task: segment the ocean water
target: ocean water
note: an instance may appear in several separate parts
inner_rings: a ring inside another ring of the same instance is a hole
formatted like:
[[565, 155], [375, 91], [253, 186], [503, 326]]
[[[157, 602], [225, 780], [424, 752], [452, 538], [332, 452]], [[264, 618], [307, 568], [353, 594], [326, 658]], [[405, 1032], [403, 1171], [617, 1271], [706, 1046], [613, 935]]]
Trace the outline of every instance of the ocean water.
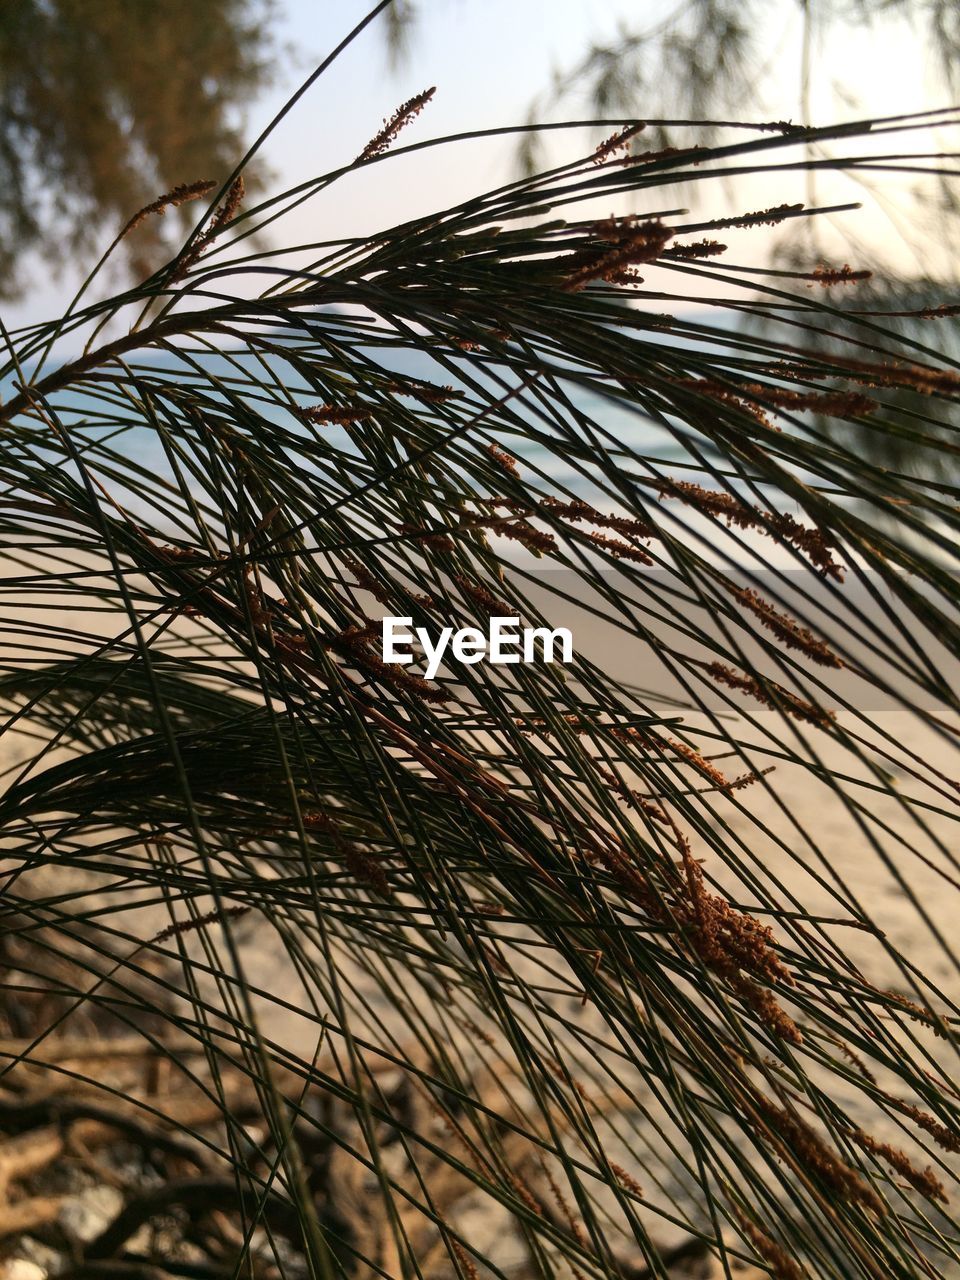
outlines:
[[[681, 461], [686, 450], [668, 431], [630, 406], [564, 378], [558, 384], [559, 395], [546, 403], [535, 386], [509, 402], [504, 411], [512, 425], [498, 426], [494, 414], [462, 434], [465, 441], [480, 435], [484, 442], [494, 439], [516, 457], [539, 487], [593, 500], [597, 495], [592, 479], [597, 474], [595, 462], [601, 448], [624, 447], [663, 463]], [[159, 431], [145, 424], [134, 382], [122, 387], [120, 376], [115, 384], [99, 380], [88, 384], [83, 393], [60, 392], [52, 402], [76, 449], [122, 505], [146, 518], [150, 507], [123, 482], [127, 467], [154, 481], [179, 487]], [[228, 423], [239, 415], [230, 397], [282, 432], [290, 457], [309, 473], [313, 466], [308, 458], [297, 459], [297, 434], [306, 438], [308, 428], [267, 398], [278, 398], [278, 389], [252, 394], [241, 380], [272, 374], [296, 392], [299, 404], [317, 404], [337, 396], [309, 387], [284, 359], [268, 355], [262, 363], [249, 355], [224, 349], [222, 354], [200, 349], [180, 355], [152, 350], [129, 361], [132, 375], [168, 389], [160, 401], [173, 406], [177, 393], [196, 381], [210, 400], [212, 414], [223, 415]], [[351, 349], [352, 358], [371, 369], [377, 365], [399, 381], [427, 381], [471, 394], [469, 383], [496, 398], [517, 382], [517, 375], [505, 367], [484, 369], [469, 358], [439, 362], [421, 351], [374, 345]], [[34, 458], [78, 474], [48, 429], [40, 428], [28, 444]], [[348, 460], [359, 452], [348, 431], [327, 425], [323, 437]], [[196, 458], [203, 456], [201, 433], [193, 430], [191, 451]], [[14, 391], [12, 376], [0, 382], [0, 394], [6, 400]], [[403, 398], [406, 409], [417, 411], [417, 400]], [[251, 419], [241, 427], [256, 434], [256, 421]], [[670, 340], [690, 347], [691, 341], [671, 335]], [[444, 424], [438, 419], [438, 449]], [[325, 382], [335, 386], [335, 375]], [[333, 368], [318, 373], [336, 374]]]

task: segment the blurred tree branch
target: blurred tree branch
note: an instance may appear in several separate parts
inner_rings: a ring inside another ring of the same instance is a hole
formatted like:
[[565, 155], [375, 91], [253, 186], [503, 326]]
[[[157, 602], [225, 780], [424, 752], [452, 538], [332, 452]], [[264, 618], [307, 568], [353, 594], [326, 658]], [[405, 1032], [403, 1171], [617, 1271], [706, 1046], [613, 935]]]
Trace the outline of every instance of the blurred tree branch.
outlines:
[[[954, 95], [960, 87], [960, 8], [950, 0], [778, 0], [773, 6], [760, 0], [670, 0], [652, 9], [646, 5], [638, 18], [620, 22], [611, 37], [594, 39], [575, 62], [555, 67], [550, 80], [529, 103], [528, 123], [567, 113], [578, 98], [598, 117], [631, 117], [652, 121], [632, 142], [633, 153], [661, 150], [673, 145], [688, 145], [674, 128], [652, 122], [658, 119], [698, 122], [697, 145], [710, 145], [717, 137], [720, 120], [762, 119], [766, 114], [796, 116], [796, 123], [812, 124], [817, 77], [827, 74], [817, 51], [828, 47], [828, 41], [856, 28], [861, 47], [865, 35], [897, 19], [906, 19], [932, 56], [946, 92]], [[956, 194], [944, 178], [935, 177], [911, 193], [910, 218], [897, 229], [918, 260], [916, 271], [901, 272], [920, 290], [931, 273], [927, 247], [931, 233], [952, 240], [960, 230]], [[802, 37], [795, 47], [796, 66], [786, 53], [775, 103], [763, 99], [763, 80], [769, 71], [769, 53], [762, 36], [772, 21], [778, 33], [798, 13], [802, 21]], [[386, 36], [393, 60], [401, 60], [418, 23], [427, 14], [423, 0], [397, 0]], [[545, 165], [545, 135], [532, 131], [523, 135], [518, 147], [519, 169], [528, 176]], [[850, 111], [872, 111], [845, 83], [830, 85], [832, 96]], [[802, 227], [806, 257], [821, 255], [820, 226]], [[793, 239], [774, 248], [775, 261], [793, 264]], [[890, 267], [869, 257], [869, 250], [858, 240], [857, 250], [867, 268]], [[807, 205], [816, 204], [816, 174], [807, 174]]]
[[[102, 240], [104, 230], [118, 230], [134, 210], [181, 182], [227, 176], [241, 147], [240, 122], [244, 108], [270, 78], [272, 0], [165, 0], [162, 5], [129, 0], [20, 0], [0, 8], [0, 295], [12, 296], [23, 286], [23, 254], [34, 249], [55, 267]], [[170, 252], [162, 221], [151, 219], [124, 243], [134, 271], [145, 275]]]

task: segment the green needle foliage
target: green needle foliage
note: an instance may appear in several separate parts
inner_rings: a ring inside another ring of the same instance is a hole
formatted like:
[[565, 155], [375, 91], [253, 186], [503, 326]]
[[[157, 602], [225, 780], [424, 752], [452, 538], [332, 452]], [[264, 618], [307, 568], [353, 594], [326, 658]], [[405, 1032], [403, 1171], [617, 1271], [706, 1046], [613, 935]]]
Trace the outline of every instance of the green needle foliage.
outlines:
[[[705, 210], [726, 184], [762, 176], [772, 198], [738, 220], [747, 229], [817, 215], [777, 195], [817, 142], [843, 151], [820, 167], [895, 175], [949, 169], [951, 161], [908, 151], [912, 120], [873, 120], [830, 130], [746, 125], [707, 147], [624, 160], [618, 141], [565, 164], [369, 237], [269, 250], [294, 207], [331, 200], [356, 168], [378, 168], [385, 209], [410, 153], [462, 140], [396, 141], [428, 96], [409, 102], [358, 159], [251, 208], [231, 180], [173, 261], [135, 289], [98, 301], [93, 282], [58, 321], [5, 335], [0, 505], [3, 544], [4, 984], [35, 1001], [2, 1049], [7, 1108], [26, 1063], [46, 1063], [134, 1125], [156, 1123], [185, 1166], [152, 1182], [84, 1252], [74, 1274], [255, 1276], [666, 1276], [678, 1258], [700, 1249], [728, 1280], [748, 1265], [782, 1278], [943, 1276], [958, 1260], [957, 954], [949, 904], [956, 890], [957, 582], [957, 363], [938, 352], [938, 314], [918, 338], [832, 302], [851, 272], [764, 273], [720, 250], [731, 221], [676, 210], [675, 187], [697, 183]], [[563, 625], [576, 609], [574, 664], [451, 665], [436, 682], [381, 660], [379, 617], [408, 616], [432, 633], [505, 615]], [[102, 1071], [71, 1065], [63, 1045], [92, 1017], [104, 1036], [137, 1037], [221, 1117], [212, 1133], [160, 1091], [133, 1113]], [[158, 1214], [226, 1214], [233, 1250], [205, 1266], [131, 1241]], [[882, 461], [891, 442], [932, 465], [894, 470]], [[623, 195], [637, 214], [608, 216]]]

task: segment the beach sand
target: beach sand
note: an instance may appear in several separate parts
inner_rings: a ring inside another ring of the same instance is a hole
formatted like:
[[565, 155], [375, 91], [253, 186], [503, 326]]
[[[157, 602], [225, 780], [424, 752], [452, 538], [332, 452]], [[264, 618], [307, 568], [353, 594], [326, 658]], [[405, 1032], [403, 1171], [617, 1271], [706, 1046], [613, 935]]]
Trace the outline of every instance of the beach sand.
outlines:
[[[844, 744], [841, 734], [798, 725], [742, 699], [751, 719], [736, 718], [720, 699], [708, 706], [708, 713], [685, 710], [668, 701], [665, 709], [708, 755], [717, 751], [716, 733], [749, 744], [744, 756], [748, 768], [776, 768], [744, 791], [702, 797], [703, 818], [734, 856], [719, 860], [707, 841], [691, 838], [708, 880], [746, 911], [756, 906], [758, 886], [764, 886], [763, 899], [816, 918], [823, 943], [879, 990], [893, 989], [915, 1000], [910, 972], [925, 976], [924, 1001], [941, 1008], [960, 1002], [960, 968], [955, 954], [958, 884], [956, 822], [960, 754], [928, 716], [896, 708], [894, 698], [866, 708], [870, 729], [852, 712], [839, 711], [837, 725], [856, 736]], [[323, 1018], [296, 1011], [308, 1008], [304, 988], [273, 928], [255, 915], [239, 921], [234, 932], [244, 970], [263, 995], [254, 1001], [262, 1035], [280, 1051], [309, 1063], [316, 1051]], [[23, 881], [33, 895], [70, 895], [77, 911], [126, 904], [108, 919], [111, 927], [148, 943], [170, 922], [169, 912], [152, 891], [121, 885], [99, 873], [93, 843], [87, 871], [59, 868], [53, 859]], [[578, 649], [602, 668], [671, 699], [683, 693], [652, 668], [648, 649], [576, 612], [553, 621], [573, 623]], [[356, 1032], [385, 1045], [407, 1033], [402, 1016], [347, 958], [344, 974], [364, 992], [369, 1008], [357, 1017]], [[460, 1206], [464, 1222], [478, 1242], [498, 1248], [505, 1267], [515, 1262], [518, 1246], [504, 1235], [498, 1211], [475, 1199]], [[957, 1077], [954, 1052], [925, 1025], [903, 1019], [914, 1050], [929, 1054], [929, 1069], [949, 1083]], [[877, 1131], [877, 1118], [859, 1091], [832, 1077], [833, 1097], [881, 1139], [907, 1146], [900, 1130]], [[71, 616], [68, 600], [61, 600], [56, 625], [116, 635], [117, 614]], [[31, 758], [38, 745], [19, 728], [4, 733], [0, 745], [4, 765]], [[668, 1248], [683, 1242], [684, 1232], [645, 1212], [651, 1233]], [[31, 600], [12, 630], [21, 635], [30, 624], [50, 628], [55, 613], [36, 609]], [[671, 1129], [672, 1121], [640, 1081], [627, 1081], [649, 1112]], [[806, 763], [782, 761], [782, 742], [796, 749], [798, 731], [814, 750]], [[583, 1030], [604, 1039], [605, 1030], [596, 1013], [583, 1012]], [[673, 1191], [681, 1198], [694, 1194], [687, 1179], [679, 1178]], [[214, 980], [202, 978], [201, 988], [213, 1003], [218, 997]], [[196, 938], [189, 938], [187, 950], [199, 960], [203, 954]], [[720, 760], [731, 773], [743, 773], [744, 762]], [[7, 644], [7, 660], [16, 650], [16, 634]], [[212, 908], [212, 898], [195, 904], [200, 911]], [[843, 696], [853, 697], [857, 690], [848, 683]], [[764, 917], [779, 937], [778, 921]], [[897, 1085], [893, 1074], [879, 1085]]]

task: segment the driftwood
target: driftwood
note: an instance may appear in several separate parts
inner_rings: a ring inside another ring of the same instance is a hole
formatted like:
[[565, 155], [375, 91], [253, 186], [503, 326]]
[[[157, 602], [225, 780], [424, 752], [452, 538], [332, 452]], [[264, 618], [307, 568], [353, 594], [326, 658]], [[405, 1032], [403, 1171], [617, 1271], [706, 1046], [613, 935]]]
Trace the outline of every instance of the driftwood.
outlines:
[[[76, 1280], [92, 1275], [125, 1277], [218, 1276], [229, 1273], [243, 1243], [245, 1225], [255, 1218], [271, 1235], [285, 1238], [294, 1257], [303, 1247], [299, 1217], [290, 1200], [277, 1189], [264, 1190], [264, 1180], [236, 1178], [223, 1143], [221, 1106], [216, 1096], [206, 1096], [175, 1066], [162, 1096], [149, 1092], [157, 1046], [123, 1041], [117, 1064], [111, 1059], [109, 1041], [93, 1044], [49, 1041], [41, 1049], [50, 1076], [34, 1094], [0, 1093], [0, 1131], [8, 1135], [0, 1145], [0, 1239], [42, 1231], [64, 1234], [60, 1218], [64, 1196], [30, 1194], [23, 1185], [41, 1183], [44, 1172], [68, 1157], [76, 1160], [93, 1176], [109, 1177], [108, 1167], [93, 1161], [94, 1152], [109, 1153], [116, 1171], [118, 1144], [154, 1161], [169, 1174], [160, 1184], [124, 1186], [124, 1207], [91, 1241], [63, 1240], [75, 1263], [62, 1274]], [[305, 1129], [301, 1143], [304, 1172], [316, 1198], [318, 1219], [335, 1225], [354, 1258], [370, 1260], [388, 1275], [404, 1274], [397, 1239], [404, 1239], [426, 1278], [451, 1276], [450, 1245], [434, 1221], [418, 1207], [418, 1177], [429, 1186], [432, 1213], [442, 1222], [474, 1188], [470, 1180], [437, 1155], [418, 1150], [415, 1163], [395, 1172], [397, 1221], [392, 1225], [372, 1212], [368, 1167], [351, 1153], [361, 1145], [351, 1107], [335, 1101], [323, 1118], [336, 1136], [323, 1138]], [[185, 1221], [185, 1233], [193, 1243], [219, 1240], [222, 1254], [175, 1264], [127, 1253], [127, 1245], [142, 1227], [172, 1214]], [[137, 1060], [141, 1068], [141, 1089], [124, 1099], [106, 1099], [89, 1085], [56, 1072], [60, 1052], [73, 1063], [88, 1058], [101, 1064], [101, 1078], [107, 1080], [110, 1070]], [[398, 1116], [416, 1132], [428, 1127], [435, 1104], [416, 1080], [410, 1077], [394, 1099]], [[235, 1120], [257, 1121], [262, 1105], [252, 1082], [239, 1071], [223, 1067], [230, 1112]], [[521, 1183], [532, 1161], [528, 1142], [507, 1130], [502, 1137], [503, 1160]], [[303, 1084], [279, 1072], [294, 1099]], [[39, 1059], [32, 1053], [25, 1060], [33, 1084]], [[22, 1054], [29, 1045], [7, 1043], [5, 1050]], [[269, 1277], [272, 1268], [260, 1263], [253, 1274]], [[494, 1108], [493, 1089], [481, 1103]]]
[[[409, 1270], [404, 1254], [412, 1256], [423, 1280], [446, 1280], [473, 1273], [474, 1261], [454, 1225], [459, 1210], [476, 1192], [475, 1176], [513, 1188], [518, 1206], [547, 1220], [558, 1239], [584, 1240], [537, 1145], [496, 1119], [505, 1104], [504, 1082], [480, 1074], [473, 1084], [474, 1104], [459, 1103], [424, 1082], [439, 1075], [421, 1055], [397, 1055], [416, 1067], [370, 1056], [368, 1101], [377, 1103], [375, 1144], [389, 1155], [394, 1208], [393, 1220], [383, 1210], [366, 1133], [350, 1100], [351, 1088], [322, 1090], [318, 1080], [339, 1077], [334, 1060], [321, 1063], [305, 1094], [304, 1079], [280, 1063], [270, 1064], [275, 1098], [291, 1117], [292, 1139], [283, 1163], [268, 1143], [262, 1094], [228, 1041], [220, 1044], [215, 1077], [207, 1056], [210, 1046], [183, 1034], [169, 1035], [169, 1024], [156, 1017], [137, 1034], [84, 1005], [75, 1031], [76, 990], [91, 983], [87, 973], [78, 984], [68, 956], [50, 961], [48, 989], [0, 989], [0, 1123], [0, 1258], [15, 1257], [19, 1238], [35, 1238], [60, 1251], [63, 1280], [223, 1280], [237, 1271], [260, 1280], [279, 1280], [274, 1250], [284, 1250], [284, 1275], [308, 1275], [301, 1221], [288, 1189], [294, 1164], [304, 1193], [312, 1198], [321, 1235], [337, 1242], [338, 1260], [347, 1274], [401, 1276]], [[123, 1198], [121, 1208], [80, 1240], [64, 1211], [69, 1198], [56, 1174], [71, 1168], [89, 1189], [109, 1185]], [[711, 1260], [693, 1247], [677, 1254], [677, 1280], [712, 1280]], [[470, 1142], [471, 1124], [482, 1123], [495, 1137], [494, 1145]], [[507, 1207], [493, 1208], [505, 1232], [518, 1230]], [[623, 1261], [623, 1280], [641, 1280], [642, 1270]], [[434, 1149], [404, 1135], [436, 1133]], [[35, 1027], [56, 1026], [53, 1035], [36, 1037]], [[567, 1121], [559, 1113], [553, 1120], [559, 1132]], [[23, 999], [31, 1016], [13, 1007]]]

